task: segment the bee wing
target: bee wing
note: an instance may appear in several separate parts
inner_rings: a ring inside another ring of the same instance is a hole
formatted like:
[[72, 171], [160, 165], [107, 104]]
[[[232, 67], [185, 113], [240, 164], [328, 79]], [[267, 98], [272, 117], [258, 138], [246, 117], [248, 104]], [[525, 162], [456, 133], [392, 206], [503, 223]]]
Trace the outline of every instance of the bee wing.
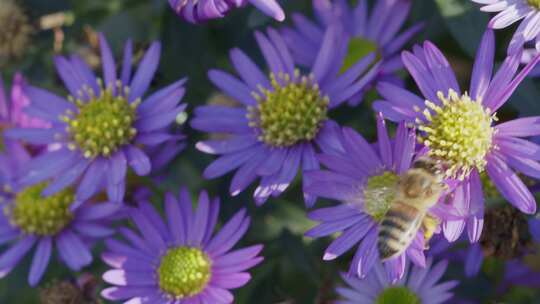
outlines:
[[375, 191], [370, 191], [370, 197], [365, 197], [365, 192], [363, 192], [363, 189], [356, 190], [355, 192], [351, 191], [343, 195], [345, 204], [346, 204], [357, 210], [365, 211], [365, 201], [368, 200], [375, 203], [370, 205], [385, 207], [387, 204], [382, 202], [390, 198], [395, 196], [396, 191], [396, 187], [383, 187]]

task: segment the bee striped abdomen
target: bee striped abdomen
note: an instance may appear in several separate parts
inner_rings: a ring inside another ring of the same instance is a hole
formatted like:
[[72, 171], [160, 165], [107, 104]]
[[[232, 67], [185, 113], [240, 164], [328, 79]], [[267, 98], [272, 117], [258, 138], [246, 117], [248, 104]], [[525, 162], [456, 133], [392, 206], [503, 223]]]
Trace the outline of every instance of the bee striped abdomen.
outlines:
[[410, 245], [416, 234], [421, 223], [422, 216], [420, 211], [415, 207], [399, 202], [395, 202], [385, 215], [379, 227], [378, 241], [377, 244], [381, 260], [385, 260], [400, 255]]

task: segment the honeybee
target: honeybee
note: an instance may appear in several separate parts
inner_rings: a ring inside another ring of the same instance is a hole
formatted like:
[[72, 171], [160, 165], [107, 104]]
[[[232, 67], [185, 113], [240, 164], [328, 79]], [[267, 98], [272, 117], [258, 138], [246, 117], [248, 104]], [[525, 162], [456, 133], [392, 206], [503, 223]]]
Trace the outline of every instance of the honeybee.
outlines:
[[436, 204], [445, 188], [443, 181], [444, 176], [441, 162], [427, 157], [417, 159], [408, 171], [401, 175], [396, 187], [396, 193], [395, 198], [389, 209], [384, 216], [379, 227], [377, 245], [380, 257], [383, 261], [398, 256], [404, 252], [412, 242], [421, 226], [423, 227], [425, 238], [428, 239], [432, 236], [439, 221], [427, 213], [428, 209]]

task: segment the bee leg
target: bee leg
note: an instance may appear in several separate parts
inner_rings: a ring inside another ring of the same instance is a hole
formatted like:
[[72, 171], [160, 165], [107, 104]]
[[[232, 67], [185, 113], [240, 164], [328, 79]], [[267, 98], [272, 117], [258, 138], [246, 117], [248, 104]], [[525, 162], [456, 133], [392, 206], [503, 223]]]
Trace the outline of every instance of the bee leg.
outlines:
[[424, 233], [424, 237], [425, 249], [429, 249], [429, 240], [431, 239], [440, 223], [439, 219], [427, 213], [422, 222], [422, 229]]

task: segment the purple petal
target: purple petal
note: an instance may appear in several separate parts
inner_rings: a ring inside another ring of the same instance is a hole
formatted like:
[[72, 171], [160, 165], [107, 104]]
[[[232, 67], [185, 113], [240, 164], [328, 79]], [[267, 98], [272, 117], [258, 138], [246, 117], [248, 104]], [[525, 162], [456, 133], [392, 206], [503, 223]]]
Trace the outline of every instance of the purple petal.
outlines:
[[77, 189], [76, 198], [79, 201], [84, 201], [88, 199], [98, 191], [101, 186], [103, 181], [102, 179], [107, 169], [107, 162], [104, 158], [98, 157], [91, 163], [89, 167], [86, 171]]
[[497, 136], [509, 136], [524, 137], [535, 136], [540, 135], [540, 116], [534, 116], [532, 117], [520, 118], [516, 119], [506, 122], [500, 124], [495, 127], [498, 131]]
[[158, 67], [161, 49], [161, 44], [158, 42], [153, 42], [149, 48], [142, 59], [130, 85], [129, 102], [133, 101], [142, 96], [146, 92], [155, 73]]
[[146, 214], [141, 210], [136, 211], [132, 212], [132, 219], [136, 224], [139, 230], [142, 234], [146, 242], [150, 247], [155, 249], [161, 251], [166, 249], [166, 244], [158, 230], [152, 225], [150, 220], [148, 219]]
[[211, 163], [204, 171], [203, 175], [206, 179], [210, 179], [218, 177], [223, 175], [235, 169], [240, 166], [248, 160], [254, 155], [263, 151], [262, 145], [256, 145], [245, 150], [230, 154], [225, 155], [220, 157]]
[[144, 176], [148, 175], [151, 171], [151, 164], [150, 160], [146, 154], [140, 149], [130, 144], [125, 150], [126, 155], [128, 162], [129, 166], [134, 170], [136, 174], [140, 176]]
[[390, 140], [384, 119], [381, 113], [378, 113], [376, 121], [379, 151], [380, 156], [381, 154], [382, 161], [385, 166], [389, 168], [392, 166], [392, 148]]
[[497, 156], [496, 153], [492, 153], [489, 157], [487, 168], [488, 174], [495, 185], [504, 198], [507, 199], [510, 203], [523, 212], [528, 214], [532, 214], [536, 212], [536, 203], [534, 197], [521, 180], [504, 162], [501, 157]]
[[48, 265], [51, 256], [52, 250], [52, 240], [49, 236], [41, 239], [38, 243], [36, 250], [33, 257], [29, 275], [28, 281], [31, 287], [35, 287], [42, 277]]
[[90, 264], [92, 260], [92, 256], [89, 250], [79, 237], [72, 232], [68, 230], [63, 232], [56, 238], [56, 242], [60, 256], [63, 260], [71, 269], [75, 271], [79, 271], [83, 266]]
[[181, 244], [185, 243], [185, 233], [184, 228], [185, 224], [183, 222], [183, 218], [177, 201], [171, 193], [167, 193], [165, 197], [165, 209], [168, 222], [168, 229], [172, 237], [175, 244]]
[[465, 275], [468, 277], [473, 277], [477, 275], [483, 262], [483, 257], [484, 257], [483, 253], [479, 244], [474, 244], [469, 247], [467, 254], [465, 262]]
[[373, 225], [373, 223], [370, 219], [366, 217], [361, 221], [357, 223], [353, 226], [349, 228], [345, 231], [337, 238], [332, 242], [326, 250], [324, 255], [323, 260], [332, 260], [336, 258], [344, 253], [354, 246], [361, 240], [362, 240], [367, 233]]
[[32, 236], [28, 236], [23, 238], [9, 248], [0, 255], [0, 269], [2, 272], [6, 269], [10, 269], [14, 267], [26, 254], [32, 247], [36, 241], [36, 237]]
[[112, 52], [106, 39], [104, 35], [101, 32], [99, 35], [99, 43], [101, 54], [103, 71], [105, 83], [105, 87], [112, 89], [114, 95], [116, 91], [116, 66]]
[[[377, 234], [377, 230], [375, 226], [370, 229], [370, 230], [360, 245], [356, 254], [358, 255], [358, 265], [350, 265], [356, 268], [356, 273], [359, 277], [364, 278], [369, 272], [373, 266], [378, 256], [378, 252], [376, 248]], [[353, 261], [354, 264], [354, 258]]]
[[285, 18], [285, 14], [284, 12], [277, 1], [273, 0], [248, 0], [249, 2], [260, 10], [267, 15], [277, 20], [278, 21], [283, 21]]
[[130, 83], [131, 74], [132, 60], [133, 50], [132, 41], [128, 40], [125, 45], [122, 65], [121, 80], [123, 85], [126, 85]]
[[149, 116], [162, 113], [163, 111], [167, 111], [176, 107], [182, 98], [185, 92], [184, 85], [187, 79], [183, 78], [159, 90], [152, 94], [142, 102], [139, 106], [137, 110], [138, 113], [145, 116]]
[[471, 92], [470, 93], [473, 99], [477, 100], [482, 98], [488, 89], [491, 78], [494, 58], [495, 44], [494, 32], [488, 28], [484, 34], [475, 58], [470, 88]]
[[253, 91], [248, 88], [245, 84], [237, 79], [233, 76], [225, 72], [218, 70], [211, 70], [208, 72], [208, 76], [211, 82], [226, 94], [236, 100], [246, 105], [255, 105], [258, 103], [252, 95]]
[[271, 87], [268, 79], [261, 71], [253, 61], [243, 52], [239, 49], [235, 48], [230, 51], [230, 59], [236, 70], [244, 82], [249, 85], [251, 91], [258, 91], [260, 86], [267, 87]]

